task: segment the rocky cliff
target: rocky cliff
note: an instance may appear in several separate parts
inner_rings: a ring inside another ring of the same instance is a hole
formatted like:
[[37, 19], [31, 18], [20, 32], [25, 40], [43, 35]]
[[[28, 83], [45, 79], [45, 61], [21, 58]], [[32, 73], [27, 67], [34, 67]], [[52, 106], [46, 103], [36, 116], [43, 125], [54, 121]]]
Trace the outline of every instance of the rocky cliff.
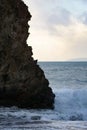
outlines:
[[32, 55], [33, 55], [32, 51], [32, 47], [28, 46], [26, 42], [27, 38], [29, 34], [28, 31], [29, 27], [28, 22], [31, 18], [31, 14], [28, 12], [28, 8], [24, 3], [23, 1], [19, 0], [0, 0], [0, 106], [11, 106], [15, 105], [19, 107], [38, 108], [53, 108], [54, 100], [54, 95], [51, 88], [49, 87], [49, 83], [47, 79], [45, 77], [43, 70], [38, 66], [37, 61], [33, 59]]

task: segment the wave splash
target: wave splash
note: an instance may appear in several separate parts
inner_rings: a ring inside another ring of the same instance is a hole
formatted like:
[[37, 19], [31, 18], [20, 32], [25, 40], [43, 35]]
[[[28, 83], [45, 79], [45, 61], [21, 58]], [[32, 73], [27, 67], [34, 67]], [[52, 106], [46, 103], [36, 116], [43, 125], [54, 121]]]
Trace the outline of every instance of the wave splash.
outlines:
[[87, 89], [59, 89], [56, 93], [55, 91], [56, 95], [55, 107], [55, 111], [59, 114], [59, 118], [61, 119], [68, 120], [87, 120]]

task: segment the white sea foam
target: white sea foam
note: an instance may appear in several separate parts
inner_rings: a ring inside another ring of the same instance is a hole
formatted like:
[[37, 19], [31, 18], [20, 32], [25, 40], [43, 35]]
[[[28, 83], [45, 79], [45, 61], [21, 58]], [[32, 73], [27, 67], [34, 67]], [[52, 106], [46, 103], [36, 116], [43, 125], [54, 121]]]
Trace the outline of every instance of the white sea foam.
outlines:
[[87, 89], [59, 89], [56, 93], [55, 91], [56, 95], [55, 106], [55, 111], [57, 111], [59, 115], [59, 118], [67, 120], [87, 120]]

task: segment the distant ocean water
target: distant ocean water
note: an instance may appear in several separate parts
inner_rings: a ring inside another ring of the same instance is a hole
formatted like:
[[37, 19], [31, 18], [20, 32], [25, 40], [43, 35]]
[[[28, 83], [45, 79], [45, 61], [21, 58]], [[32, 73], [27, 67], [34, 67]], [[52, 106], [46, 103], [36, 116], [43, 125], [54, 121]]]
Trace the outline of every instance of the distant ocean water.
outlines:
[[32, 110], [20, 109], [16, 107], [6, 108], [1, 107], [0, 110], [0, 129], [8, 130], [12, 129], [13, 130], [19, 129], [19, 130], [23, 129], [38, 130], [87, 130], [87, 62], [39, 62], [40, 67], [44, 70], [46, 77], [49, 81], [54, 93], [55, 93], [56, 97], [55, 98], [55, 109], [53, 110]]

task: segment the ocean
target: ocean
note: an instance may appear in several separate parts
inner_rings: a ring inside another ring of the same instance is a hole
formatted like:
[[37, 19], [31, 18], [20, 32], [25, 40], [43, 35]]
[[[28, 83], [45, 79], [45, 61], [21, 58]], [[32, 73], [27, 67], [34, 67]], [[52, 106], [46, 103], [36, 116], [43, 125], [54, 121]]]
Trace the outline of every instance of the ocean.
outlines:
[[14, 106], [10, 108], [6, 107], [1, 107], [0, 110], [0, 130], [87, 130], [87, 62], [39, 62], [40, 67], [43, 69], [46, 77], [49, 81], [50, 82], [49, 86], [52, 87], [53, 91], [55, 94], [55, 105], [54, 103], [55, 109], [53, 110], [45, 110], [41, 109], [37, 110], [20, 109]]

